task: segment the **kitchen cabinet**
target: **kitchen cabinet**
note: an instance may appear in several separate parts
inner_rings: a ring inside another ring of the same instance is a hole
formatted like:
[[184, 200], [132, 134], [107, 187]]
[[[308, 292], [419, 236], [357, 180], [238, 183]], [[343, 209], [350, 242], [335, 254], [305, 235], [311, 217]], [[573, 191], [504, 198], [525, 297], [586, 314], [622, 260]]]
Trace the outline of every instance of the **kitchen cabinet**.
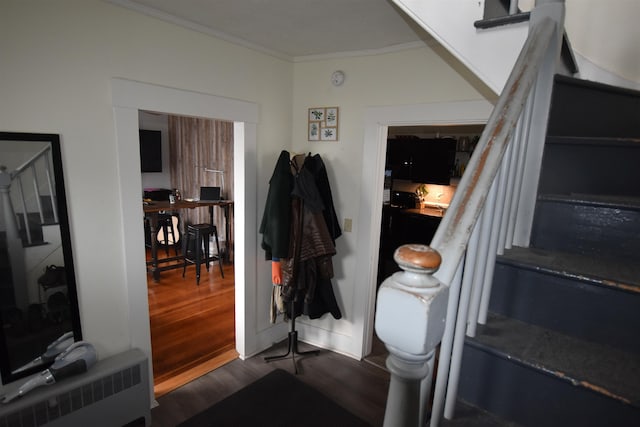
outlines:
[[378, 285], [385, 279], [393, 273], [400, 270], [393, 258], [393, 254], [398, 247], [404, 244], [417, 243], [429, 245], [441, 221], [442, 213], [435, 210], [430, 214], [425, 214], [419, 209], [406, 209], [389, 206], [383, 206], [380, 247], [378, 269]]
[[456, 151], [456, 140], [452, 138], [433, 138], [429, 139], [417, 138], [399, 138], [397, 139], [389, 139], [387, 145], [387, 169], [392, 169], [392, 179], [410, 180], [414, 182], [435, 184], [448, 185], [454, 166]]
[[387, 143], [387, 165], [386, 169], [392, 170], [392, 179], [411, 180], [412, 162], [412, 154], [414, 145], [417, 139], [406, 139], [390, 139]]
[[413, 182], [448, 185], [453, 172], [456, 150], [456, 141], [451, 138], [422, 140], [420, 144], [415, 144], [413, 152], [411, 178]]

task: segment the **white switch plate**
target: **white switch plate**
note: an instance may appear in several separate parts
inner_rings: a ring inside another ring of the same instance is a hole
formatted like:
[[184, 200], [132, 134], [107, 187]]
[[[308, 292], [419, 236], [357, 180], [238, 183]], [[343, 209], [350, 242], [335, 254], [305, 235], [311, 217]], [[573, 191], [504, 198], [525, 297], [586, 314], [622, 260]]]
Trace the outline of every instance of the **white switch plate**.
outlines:
[[343, 231], [346, 232], [351, 232], [352, 230], [352, 219], [350, 218], [345, 218], [344, 220]]

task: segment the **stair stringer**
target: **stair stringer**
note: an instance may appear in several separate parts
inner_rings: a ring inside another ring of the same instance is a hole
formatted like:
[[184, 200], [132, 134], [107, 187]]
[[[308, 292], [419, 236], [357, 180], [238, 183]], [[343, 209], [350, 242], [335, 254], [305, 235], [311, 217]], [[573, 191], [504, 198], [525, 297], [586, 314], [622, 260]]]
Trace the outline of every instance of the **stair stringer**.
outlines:
[[474, 27], [473, 22], [483, 19], [484, 7], [484, 1], [452, 0], [445, 2], [438, 0], [393, 0], [394, 3], [444, 47], [465, 66], [497, 94], [501, 92], [523, 46], [528, 34], [528, 22], [517, 23], [486, 30], [479, 30]]

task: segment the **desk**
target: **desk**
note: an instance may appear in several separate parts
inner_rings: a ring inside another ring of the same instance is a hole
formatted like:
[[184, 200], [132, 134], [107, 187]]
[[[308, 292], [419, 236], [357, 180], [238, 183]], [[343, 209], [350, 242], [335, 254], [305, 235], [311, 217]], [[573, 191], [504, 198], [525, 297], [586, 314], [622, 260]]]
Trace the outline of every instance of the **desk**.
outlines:
[[[160, 267], [159, 263], [184, 259], [182, 256], [165, 258], [159, 260], [157, 252], [157, 237], [158, 213], [165, 211], [172, 211], [180, 209], [192, 209], [205, 207], [209, 209], [211, 225], [213, 222], [213, 209], [215, 205], [223, 210], [225, 221], [225, 241], [223, 249], [221, 249], [224, 262], [228, 264], [231, 260], [230, 252], [232, 247], [230, 219], [233, 202], [228, 200], [212, 201], [189, 201], [181, 200], [174, 203], [167, 201], [160, 201], [146, 202], [143, 206], [144, 214], [149, 220], [151, 235], [151, 244], [152, 260], [148, 262], [155, 281], [159, 280], [161, 271], [177, 268], [181, 268], [183, 264], [174, 264]], [[184, 220], [181, 226], [182, 235], [184, 235]]]

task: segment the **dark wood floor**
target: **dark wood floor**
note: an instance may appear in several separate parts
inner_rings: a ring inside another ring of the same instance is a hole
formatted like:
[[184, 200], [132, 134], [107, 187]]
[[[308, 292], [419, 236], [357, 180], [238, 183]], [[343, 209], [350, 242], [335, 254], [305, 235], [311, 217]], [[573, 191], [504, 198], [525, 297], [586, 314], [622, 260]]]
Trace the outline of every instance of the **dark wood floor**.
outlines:
[[[315, 388], [348, 410], [374, 426], [382, 426], [389, 383], [389, 375], [387, 371], [367, 361], [359, 361], [330, 351], [320, 350], [319, 356], [307, 355], [296, 357], [299, 379]], [[269, 362], [264, 362], [264, 356], [283, 354], [286, 350], [287, 343], [283, 342], [259, 355], [243, 361], [237, 359], [185, 385], [166, 394], [158, 399], [159, 406], [151, 410], [153, 427], [172, 427], [237, 391], [276, 368], [280, 368], [294, 374], [293, 362], [290, 358]], [[315, 348], [301, 342], [299, 348], [300, 352]], [[274, 410], [286, 410], [286, 401], [281, 408], [274, 408]]]

